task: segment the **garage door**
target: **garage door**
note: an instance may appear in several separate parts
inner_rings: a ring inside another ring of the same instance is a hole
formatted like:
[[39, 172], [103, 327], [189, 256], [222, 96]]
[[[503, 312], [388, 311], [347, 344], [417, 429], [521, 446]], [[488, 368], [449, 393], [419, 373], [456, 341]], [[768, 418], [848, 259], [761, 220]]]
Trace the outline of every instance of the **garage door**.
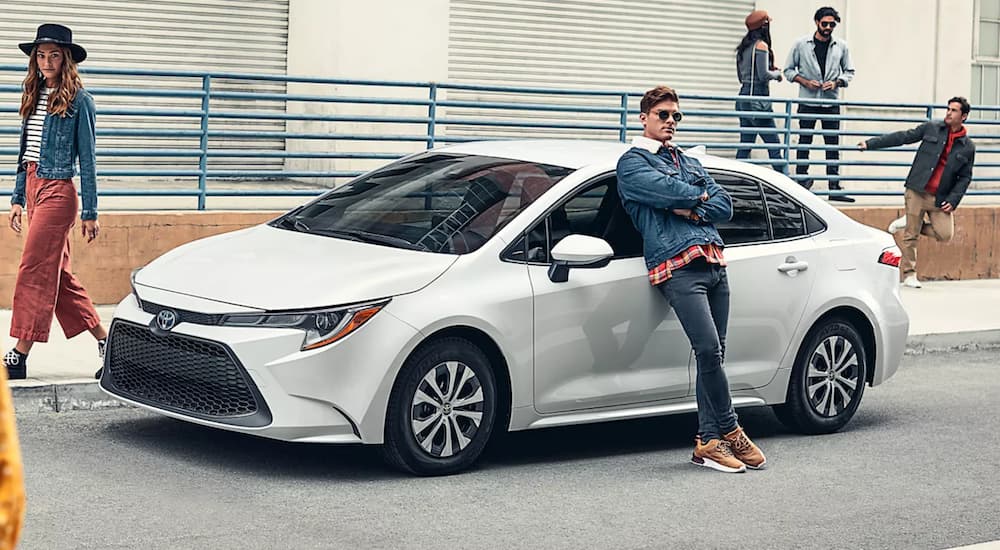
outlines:
[[[74, 39], [88, 50], [88, 59], [81, 67], [244, 73], [285, 74], [288, 26], [288, 0], [161, 0], [144, 2], [125, 0], [33, 0], [32, 2], [4, 2], [4, 24], [0, 26], [0, 64], [26, 64], [26, 58], [14, 45], [33, 39], [38, 24], [45, 22], [61, 23], [73, 28]], [[156, 98], [102, 94], [100, 88], [117, 87], [160, 90], [201, 90], [201, 78], [126, 77], [83, 73], [85, 87], [94, 90], [99, 112], [114, 109], [135, 110], [137, 115], [99, 114], [98, 129], [129, 128], [176, 130], [199, 130], [199, 117], [143, 117], [143, 111], [201, 109], [199, 98]], [[99, 170], [138, 168], [198, 169], [197, 158], [100, 156]], [[97, 148], [198, 148], [198, 138], [136, 137], [100, 136]], [[284, 92], [285, 84], [256, 81], [213, 79], [212, 90]], [[284, 121], [211, 120], [211, 130], [241, 130], [284, 131]], [[210, 159], [209, 168], [280, 168], [283, 160], [249, 157]], [[284, 110], [284, 103], [242, 100], [212, 100], [211, 111]], [[283, 140], [222, 140], [209, 142], [212, 149], [284, 149]], [[23, 73], [0, 72], [0, 84], [20, 84]], [[18, 125], [17, 114], [3, 113], [1, 126]], [[19, 94], [5, 93], [0, 101], [11, 106], [19, 103]], [[16, 158], [4, 154], [0, 161], [14, 165]]]
[[[738, 88], [734, 65], [734, 49], [745, 32], [743, 19], [754, 7], [754, 1], [676, 0], [570, 0], [564, 1], [528, 0], [450, 0], [449, 79], [456, 81], [505, 85], [586, 89], [643, 90], [660, 83], [669, 84], [683, 94], [736, 95]], [[523, 111], [515, 116], [521, 118], [618, 124], [617, 116], [576, 113], [559, 117]], [[552, 97], [524, 95], [516, 99], [507, 94], [451, 91], [450, 99], [552, 102]], [[618, 138], [617, 131], [531, 131], [531, 135]], [[522, 135], [526, 132], [454, 125], [448, 127], [449, 133], [488, 135]], [[576, 105], [618, 107], [619, 99], [592, 97], [563, 97], [559, 102]], [[495, 112], [451, 109], [449, 114], [504, 119]], [[698, 106], [685, 101], [685, 111]]]

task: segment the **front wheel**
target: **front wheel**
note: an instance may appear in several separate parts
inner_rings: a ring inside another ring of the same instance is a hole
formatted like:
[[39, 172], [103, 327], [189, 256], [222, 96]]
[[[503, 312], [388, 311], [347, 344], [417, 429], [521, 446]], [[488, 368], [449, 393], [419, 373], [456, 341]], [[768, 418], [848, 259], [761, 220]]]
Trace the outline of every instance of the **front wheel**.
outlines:
[[497, 402], [496, 382], [489, 360], [481, 350], [469, 341], [459, 338], [445, 338], [429, 344], [409, 359], [402, 370], [390, 396], [385, 427], [383, 455], [388, 463], [405, 471], [419, 475], [445, 475], [461, 471], [472, 465], [485, 448], [494, 427]]
[[855, 328], [843, 319], [831, 318], [812, 330], [799, 353], [792, 371], [785, 404], [773, 406], [777, 416], [789, 429], [808, 434], [821, 434], [835, 432], [847, 424], [856, 412], [862, 397], [869, 367], [868, 360], [862, 340]]

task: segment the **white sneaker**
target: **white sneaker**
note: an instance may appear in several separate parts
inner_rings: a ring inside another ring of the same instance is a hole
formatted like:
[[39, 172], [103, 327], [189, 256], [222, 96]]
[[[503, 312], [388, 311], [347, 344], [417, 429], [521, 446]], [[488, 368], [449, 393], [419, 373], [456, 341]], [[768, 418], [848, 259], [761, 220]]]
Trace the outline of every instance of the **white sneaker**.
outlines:
[[912, 275], [907, 276], [902, 283], [902, 285], [911, 288], [921, 288], [922, 286], [921, 282], [917, 278], [915, 274], [910, 274]]
[[906, 225], [906, 215], [891, 222], [888, 227], [887, 231], [891, 234], [895, 234], [904, 229]]

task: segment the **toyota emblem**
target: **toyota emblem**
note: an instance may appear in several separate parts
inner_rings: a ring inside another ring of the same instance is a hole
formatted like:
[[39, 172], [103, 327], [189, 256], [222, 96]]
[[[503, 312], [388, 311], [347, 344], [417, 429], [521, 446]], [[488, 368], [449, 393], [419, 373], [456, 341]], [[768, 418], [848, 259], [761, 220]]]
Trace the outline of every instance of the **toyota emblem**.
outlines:
[[177, 314], [171, 310], [166, 309], [159, 311], [155, 319], [156, 327], [163, 331], [169, 331], [177, 324]]

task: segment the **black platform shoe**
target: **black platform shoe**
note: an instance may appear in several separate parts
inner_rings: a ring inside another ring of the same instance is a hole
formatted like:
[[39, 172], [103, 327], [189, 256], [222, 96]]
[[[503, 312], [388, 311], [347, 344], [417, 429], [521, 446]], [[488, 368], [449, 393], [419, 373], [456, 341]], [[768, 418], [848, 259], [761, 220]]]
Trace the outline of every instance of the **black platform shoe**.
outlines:
[[[840, 194], [831, 194], [828, 196], [828, 200], [849, 203], [853, 203], [857, 201], [854, 198], [846, 195]], [[830, 185], [828, 189], [832, 192], [842, 192], [843, 188], [839, 185]]]
[[96, 380], [100, 380], [102, 376], [103, 372], [103, 364], [105, 356], [106, 346], [106, 339], [102, 339], [97, 341], [98, 349], [99, 356], [102, 362], [102, 366], [96, 371], [94, 376]]
[[12, 349], [5, 354], [3, 358], [5, 367], [7, 370], [8, 379], [13, 380], [21, 380], [26, 378], [26, 365], [27, 355], [19, 353], [16, 349]]

